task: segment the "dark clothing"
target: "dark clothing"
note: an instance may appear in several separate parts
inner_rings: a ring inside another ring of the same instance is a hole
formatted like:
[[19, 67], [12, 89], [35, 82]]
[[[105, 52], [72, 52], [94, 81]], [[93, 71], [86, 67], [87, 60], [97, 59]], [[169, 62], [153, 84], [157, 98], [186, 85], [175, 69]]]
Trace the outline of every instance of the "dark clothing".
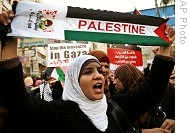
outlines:
[[[36, 97], [26, 93], [25, 84], [24, 86], [22, 67], [21, 62], [17, 67], [11, 68], [10, 66], [4, 67], [6, 66], [1, 67], [2, 65], [0, 61], [0, 76], [0, 85], [0, 102], [4, 104], [8, 111], [9, 117], [9, 126], [13, 133], [19, 133], [24, 132], [31, 133], [37, 132], [46, 133], [50, 132], [57, 133], [69, 132], [70, 133], [101, 133], [101, 131], [95, 127], [88, 117], [85, 115], [79, 107], [78, 104], [71, 101], [57, 100], [49, 102], [36, 98]], [[124, 111], [130, 122], [134, 122], [143, 114], [153, 106], [155, 106], [161, 99], [164, 93], [168, 83], [171, 72], [174, 66], [174, 61], [169, 60], [168, 58], [164, 59], [160, 59], [165, 57], [161, 56], [155, 58], [153, 66], [148, 78], [137, 87], [136, 89], [132, 90], [125, 94], [121, 94], [111, 97], [122, 109]], [[119, 125], [115, 121], [111, 114], [112, 109], [110, 105], [108, 104], [107, 114], [108, 118], [108, 127], [105, 133], [121, 133], [123, 132]], [[4, 64], [8, 66], [8, 63]], [[4, 69], [8, 67], [10, 69]]]
[[60, 81], [56, 81], [55, 84], [52, 85], [53, 91], [52, 89], [52, 94], [53, 100], [57, 100], [61, 98], [63, 92], [63, 88], [61, 82]]
[[[53, 100], [57, 100], [61, 98], [62, 97], [63, 89], [62, 85], [60, 81], [56, 81], [52, 86], [52, 96]], [[37, 97], [40, 98], [41, 98], [40, 95], [40, 88], [41, 87], [37, 88], [31, 92], [34, 92], [32, 94]]]
[[155, 107], [151, 109], [140, 118], [139, 123], [139, 127], [142, 129], [153, 128], [160, 127], [166, 119], [171, 119], [175, 120], [175, 87], [171, 84], [169, 82], [165, 93], [162, 98], [162, 99], [159, 104], [155, 106]]
[[113, 85], [113, 81], [110, 81], [109, 88], [109, 92], [111, 96], [116, 94], [117, 92], [117, 91], [114, 84]]
[[[147, 129], [159, 127], [162, 125], [166, 118], [167, 119], [171, 119], [175, 120], [175, 87], [169, 82], [166, 90], [160, 102], [154, 107], [147, 112], [142, 116], [140, 118], [138, 124], [139, 122], [139, 127], [142, 129]], [[145, 74], [146, 74], [147, 77], [149, 72], [150, 72], [149, 68], [148, 68]]]
[[166, 118], [169, 119], [174, 119], [175, 121], [175, 87], [170, 83], [168, 83], [168, 86], [164, 95], [161, 101], [161, 105], [163, 109], [163, 110], [166, 114]]

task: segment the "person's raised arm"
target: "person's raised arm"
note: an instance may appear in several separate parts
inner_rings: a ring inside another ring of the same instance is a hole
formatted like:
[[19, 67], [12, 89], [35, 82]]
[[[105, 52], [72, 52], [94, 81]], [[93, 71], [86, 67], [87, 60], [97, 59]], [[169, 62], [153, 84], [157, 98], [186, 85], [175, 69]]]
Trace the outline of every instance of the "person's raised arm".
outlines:
[[[17, 57], [17, 38], [13, 38], [11, 37], [5, 40], [5, 44], [4, 44], [5, 46], [1, 48], [1, 52], [0, 59], [2, 61]], [[2, 29], [8, 25], [10, 22], [11, 24], [11, 21], [14, 16], [14, 14], [12, 10], [7, 10], [9, 11], [5, 11], [0, 14], [0, 22], [2, 27], [0, 28]], [[2, 39], [4, 39], [3, 37]], [[2, 44], [1, 45], [2, 47]]]
[[[16, 57], [17, 55], [17, 39], [10, 38], [7, 40], [5, 40], [5, 44], [4, 44], [5, 46], [1, 48], [1, 57], [0, 59], [3, 60], [4, 60]], [[12, 10], [7, 10], [9, 11], [5, 11], [0, 14], [0, 16], [1, 30], [3, 30], [10, 22], [11, 24], [11, 21], [14, 16], [14, 14]], [[6, 38], [1, 38], [4, 39]], [[1, 42], [3, 42], [2, 40]]]
[[172, 25], [167, 25], [165, 30], [166, 38], [167, 36], [170, 43], [169, 45], [164, 47], [165, 46], [160, 46], [158, 52], [157, 50], [157, 55], [167, 56], [171, 56], [171, 46], [173, 42], [175, 39], [175, 30], [170, 26]]

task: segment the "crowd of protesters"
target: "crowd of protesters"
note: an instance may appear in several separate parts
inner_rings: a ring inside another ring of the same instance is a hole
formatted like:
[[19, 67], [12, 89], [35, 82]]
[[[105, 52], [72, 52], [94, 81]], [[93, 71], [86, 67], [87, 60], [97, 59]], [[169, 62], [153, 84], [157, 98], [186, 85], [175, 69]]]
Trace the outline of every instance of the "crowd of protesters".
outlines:
[[[175, 112], [174, 108], [166, 110], [160, 104], [169, 104], [175, 101], [163, 101], [163, 97], [168, 90], [168, 84], [174, 72], [173, 73], [175, 62], [170, 53], [171, 45], [175, 38], [175, 30], [168, 24], [165, 29], [166, 36], [171, 44], [167, 46], [160, 46], [158, 53], [156, 53], [152, 63], [151, 68], [146, 76], [130, 64], [118, 67], [114, 76], [114, 80], [111, 81], [109, 65], [109, 57], [102, 51], [97, 50], [89, 52], [89, 54], [80, 56], [68, 64], [65, 80], [64, 87], [57, 98], [50, 101], [47, 101], [41, 97], [40, 98], [31, 94], [27, 87], [36, 84], [31, 80], [31, 76], [24, 79], [22, 65], [18, 56], [17, 55], [17, 44], [18, 40], [14, 37], [6, 38], [4, 46], [1, 51], [0, 70], [0, 82], [0, 127], [2, 132], [10, 132], [14, 133], [21, 132], [52, 132], [59, 133], [63, 132], [86, 133], [118, 133], [131, 132], [148, 133], [152, 132], [159, 133], [171, 133], [175, 132]], [[162, 121], [157, 125], [150, 126], [151, 122], [151, 114], [149, 111], [156, 108], [161, 110], [162, 115], [164, 114]], [[0, 14], [0, 23], [6, 26], [14, 16], [13, 10], [9, 10]], [[43, 80], [39, 81], [38, 85], [42, 85]], [[173, 85], [170, 90], [174, 91]], [[1, 113], [2, 108], [4, 113]]]

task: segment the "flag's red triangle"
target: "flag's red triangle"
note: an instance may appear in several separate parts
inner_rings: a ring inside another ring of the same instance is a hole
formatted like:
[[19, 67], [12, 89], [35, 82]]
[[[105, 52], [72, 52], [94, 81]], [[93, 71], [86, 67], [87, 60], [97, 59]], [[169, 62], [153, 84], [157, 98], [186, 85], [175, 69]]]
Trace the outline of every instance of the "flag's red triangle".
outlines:
[[[166, 22], [169, 20], [165, 20], [167, 21], [165, 22], [154, 31], [159, 37], [168, 43], [169, 43], [169, 41], [165, 34]], [[140, 15], [141, 15], [140, 11], [138, 10], [137, 10], [136, 6], [133, 12], [133, 14]]]
[[165, 22], [156, 29], [154, 31], [158, 36], [169, 44], [169, 41], [167, 37], [166, 36], [165, 32], [166, 26], [166, 22]]

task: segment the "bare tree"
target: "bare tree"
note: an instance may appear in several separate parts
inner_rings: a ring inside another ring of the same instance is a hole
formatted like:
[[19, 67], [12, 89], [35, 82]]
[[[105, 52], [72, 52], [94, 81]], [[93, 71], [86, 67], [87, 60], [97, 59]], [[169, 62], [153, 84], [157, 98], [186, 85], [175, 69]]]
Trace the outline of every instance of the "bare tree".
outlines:
[[166, 6], [170, 3], [175, 3], [175, 0], [161, 0], [160, 5]]
[[[175, 0], [161, 0], [160, 5], [161, 6], [165, 7], [166, 6], [171, 3], [175, 3]], [[157, 0], [153, 0], [155, 1], [156, 15], [158, 17], [160, 17], [160, 14], [158, 5], [158, 1]]]
[[158, 4], [157, 0], [153, 0], [155, 1], [156, 14], [157, 17], [160, 17], [160, 14]]

